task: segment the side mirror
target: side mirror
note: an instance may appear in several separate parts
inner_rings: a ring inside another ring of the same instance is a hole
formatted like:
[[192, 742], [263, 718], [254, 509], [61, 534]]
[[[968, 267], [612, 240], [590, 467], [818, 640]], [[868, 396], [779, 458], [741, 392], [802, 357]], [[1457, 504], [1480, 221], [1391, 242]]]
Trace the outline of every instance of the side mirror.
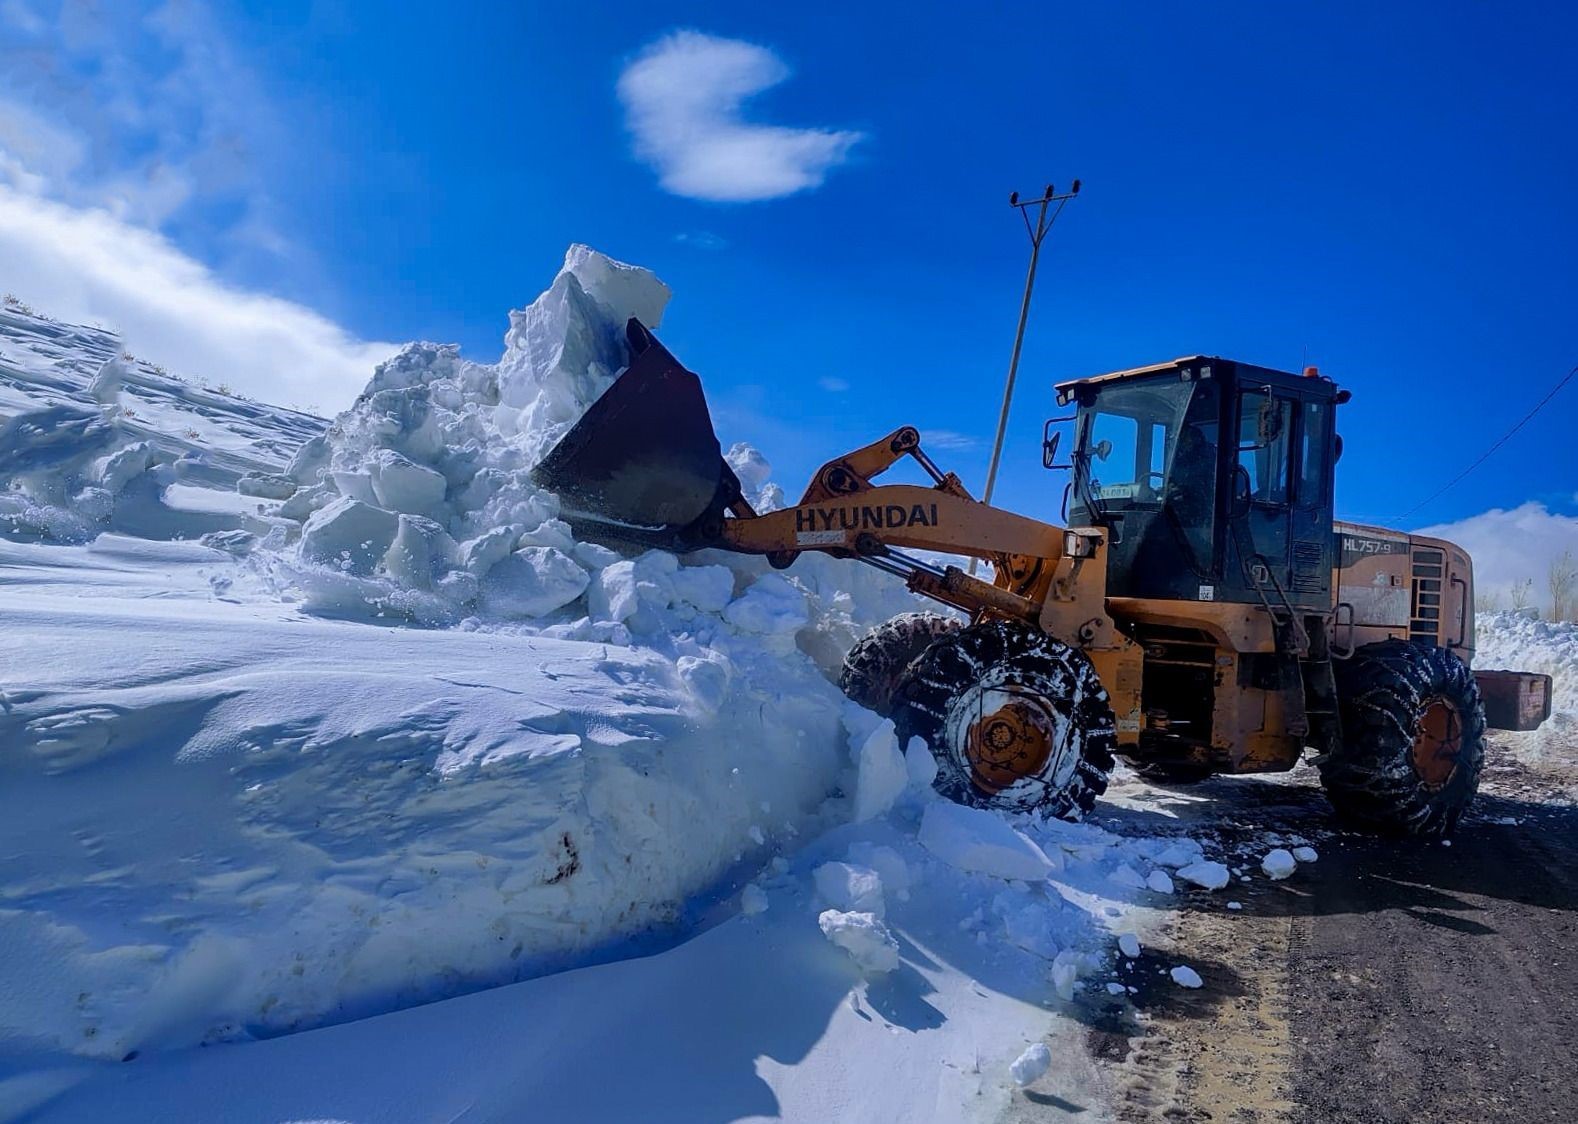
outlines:
[[1049, 418], [1045, 423], [1043, 429], [1042, 452], [1043, 467], [1047, 469], [1058, 469], [1072, 467], [1067, 464], [1056, 464], [1056, 458], [1060, 445], [1061, 433], [1053, 431], [1053, 426], [1076, 420], [1074, 414]]
[[1233, 470], [1231, 500], [1231, 511], [1234, 518], [1238, 518], [1248, 513], [1252, 505], [1253, 493], [1253, 483], [1248, 471], [1241, 464]]
[[1043, 468], [1050, 469], [1056, 467], [1055, 462], [1060, 441], [1061, 433], [1052, 433], [1048, 437], [1044, 431], [1042, 450]]

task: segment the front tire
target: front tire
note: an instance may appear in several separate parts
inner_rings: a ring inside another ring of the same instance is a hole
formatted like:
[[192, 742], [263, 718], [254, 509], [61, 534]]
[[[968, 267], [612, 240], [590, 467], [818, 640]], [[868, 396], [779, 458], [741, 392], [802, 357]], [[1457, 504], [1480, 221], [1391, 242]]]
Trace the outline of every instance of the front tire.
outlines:
[[1107, 694], [1087, 655], [1021, 622], [999, 621], [978, 623], [934, 642], [910, 665], [896, 693], [893, 716], [902, 745], [918, 735], [927, 743], [938, 763], [937, 790], [958, 803], [1016, 811], [1036, 810], [1074, 820], [1089, 812], [1096, 798], [1106, 790], [1116, 742], [1114, 722]]
[[867, 632], [850, 650], [845, 658], [839, 681], [840, 688], [848, 698], [884, 717], [891, 717], [895, 692], [908, 666], [937, 639], [957, 633], [964, 625], [958, 618], [927, 612], [912, 612], [898, 615]]
[[1343, 741], [1319, 766], [1322, 782], [1335, 809], [1346, 817], [1388, 833], [1433, 837], [1449, 834], [1476, 794], [1484, 760], [1485, 716], [1475, 679], [1463, 661], [1447, 649], [1395, 639], [1362, 647], [1352, 658], [1335, 663]]

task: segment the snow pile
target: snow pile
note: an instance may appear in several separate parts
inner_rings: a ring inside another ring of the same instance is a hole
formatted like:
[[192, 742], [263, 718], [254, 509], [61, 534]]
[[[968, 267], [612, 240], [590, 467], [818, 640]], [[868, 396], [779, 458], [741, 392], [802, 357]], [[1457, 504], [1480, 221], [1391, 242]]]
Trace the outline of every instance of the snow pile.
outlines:
[[[631, 316], [656, 329], [671, 293], [651, 272], [614, 261], [584, 246], [573, 246], [549, 288], [527, 307], [512, 313], [503, 356], [495, 365], [469, 362], [452, 346], [414, 343], [380, 366], [355, 405], [336, 419], [326, 434], [303, 445], [282, 476], [252, 475], [239, 485], [250, 493], [284, 496], [269, 512], [288, 525], [266, 562], [277, 588], [308, 611], [336, 617], [386, 616], [437, 626], [467, 619], [514, 621], [535, 628], [561, 627], [561, 635], [622, 643], [675, 631], [700, 617], [721, 618], [734, 632], [766, 638], [782, 652], [801, 644], [830, 664], [884, 608], [910, 601], [879, 575], [821, 557], [802, 559], [790, 576], [768, 573], [762, 560], [734, 556], [679, 558], [656, 550], [632, 558], [574, 539], [555, 495], [534, 485], [529, 472], [629, 364], [624, 325]], [[756, 450], [737, 444], [728, 455], [748, 493], [771, 503], [770, 466]]]
[[1172, 968], [1169, 974], [1171, 979], [1179, 986], [1189, 989], [1197, 989], [1203, 987], [1203, 979], [1197, 971], [1186, 965], [1179, 965]]
[[1535, 761], [1553, 756], [1569, 764], [1578, 764], [1578, 623], [1542, 621], [1524, 612], [1501, 612], [1480, 615], [1476, 622], [1474, 665], [1475, 669], [1508, 669], [1549, 674], [1552, 678], [1553, 702], [1551, 717], [1537, 731], [1496, 733], [1515, 753]]

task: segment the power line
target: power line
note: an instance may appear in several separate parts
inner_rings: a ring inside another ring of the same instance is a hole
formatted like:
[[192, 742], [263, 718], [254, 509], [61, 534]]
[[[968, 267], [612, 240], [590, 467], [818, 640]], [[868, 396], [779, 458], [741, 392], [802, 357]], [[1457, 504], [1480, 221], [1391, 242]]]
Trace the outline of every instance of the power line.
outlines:
[[1454, 478], [1431, 495], [1401, 515], [1394, 517], [1398, 520], [1405, 519], [1429, 504], [1460, 482], [1503, 446], [1546, 405], [1578, 374], [1578, 366], [1574, 366], [1528, 413], [1491, 446], [1477, 459]]

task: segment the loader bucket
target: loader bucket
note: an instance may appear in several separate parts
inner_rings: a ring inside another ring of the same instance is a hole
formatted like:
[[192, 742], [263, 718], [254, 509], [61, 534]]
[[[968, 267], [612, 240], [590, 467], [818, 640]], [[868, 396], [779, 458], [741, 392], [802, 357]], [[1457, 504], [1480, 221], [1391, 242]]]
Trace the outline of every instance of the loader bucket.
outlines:
[[682, 366], [638, 319], [631, 318], [626, 327], [631, 364], [531, 472], [536, 484], [560, 494], [562, 516], [584, 537], [634, 542], [677, 550], [698, 548], [717, 533], [715, 526], [728, 504], [739, 497], [739, 482], [723, 458], [698, 377]]

